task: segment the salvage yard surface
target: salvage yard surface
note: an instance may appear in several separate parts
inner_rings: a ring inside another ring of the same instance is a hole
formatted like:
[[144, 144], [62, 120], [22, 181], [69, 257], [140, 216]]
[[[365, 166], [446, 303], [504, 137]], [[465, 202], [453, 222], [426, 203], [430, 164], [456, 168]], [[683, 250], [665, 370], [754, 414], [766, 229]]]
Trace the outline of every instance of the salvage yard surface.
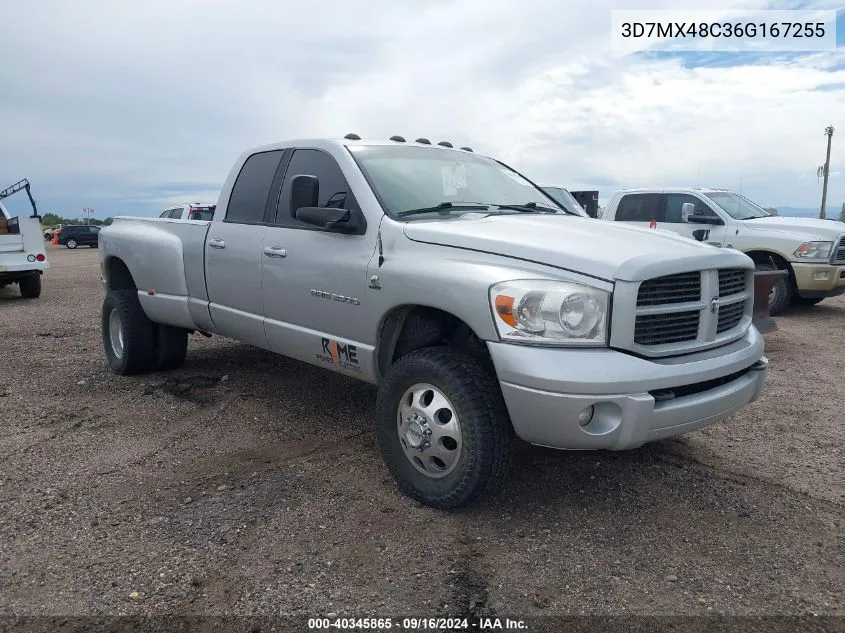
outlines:
[[518, 444], [508, 485], [494, 500], [451, 514], [421, 506], [397, 492], [377, 451], [373, 427], [374, 387], [220, 337], [190, 336], [188, 359], [180, 370], [135, 377], [111, 375], [99, 342], [102, 293], [96, 249], [51, 248], [41, 298], [24, 301], [14, 286], [0, 289], [0, 611], [7, 614], [282, 614], [370, 616], [621, 614], [845, 615], [845, 468], [845, 296], [779, 316], [779, 330], [765, 336], [771, 371], [762, 398], [730, 419], [705, 430], [624, 453], [554, 451]]

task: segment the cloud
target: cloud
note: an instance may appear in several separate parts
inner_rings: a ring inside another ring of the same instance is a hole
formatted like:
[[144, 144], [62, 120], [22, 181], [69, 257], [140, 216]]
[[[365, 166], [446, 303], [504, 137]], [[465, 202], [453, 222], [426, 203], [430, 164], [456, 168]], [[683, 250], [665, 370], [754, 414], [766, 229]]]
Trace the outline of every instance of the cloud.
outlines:
[[[536, 180], [577, 188], [599, 188], [604, 199], [618, 187], [697, 184], [739, 188], [764, 205], [816, 206], [821, 193], [814, 171], [824, 160], [826, 124], [840, 125], [845, 102], [845, 52], [802, 55], [703, 54], [618, 56], [610, 53], [610, 10], [626, 7], [603, 0], [584, 6], [543, 0], [325, 1], [320, 3], [152, 0], [142, 3], [8, 1], [0, 30], [3, 142], [0, 148], [0, 176], [11, 182], [28, 176], [42, 205], [66, 215], [88, 205], [107, 215], [130, 213], [156, 214], [173, 201], [214, 199], [233, 161], [246, 148], [277, 140], [357, 132], [366, 137], [386, 138], [393, 134], [449, 140], [498, 157]], [[845, 152], [835, 135], [828, 200], [837, 207], [845, 196]], [[650, 3], [651, 8], [694, 9], [696, 1]], [[712, 8], [737, 9], [739, 2], [716, 2]], [[764, 2], [742, 3], [744, 9], [764, 8]]]

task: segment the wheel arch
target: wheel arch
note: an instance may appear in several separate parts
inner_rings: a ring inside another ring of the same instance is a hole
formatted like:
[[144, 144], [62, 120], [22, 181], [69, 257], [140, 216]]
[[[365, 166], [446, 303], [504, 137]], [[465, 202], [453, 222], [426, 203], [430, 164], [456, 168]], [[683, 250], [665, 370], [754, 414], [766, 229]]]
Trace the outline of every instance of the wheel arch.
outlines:
[[420, 304], [406, 304], [392, 308], [381, 320], [376, 347], [376, 374], [380, 380], [398, 359], [411, 352], [422, 348], [440, 346], [450, 346], [462, 350], [486, 364], [492, 365], [486, 344], [466, 321], [453, 313], [441, 308]]
[[771, 250], [761, 249], [754, 249], [744, 252], [757, 264], [762, 264], [773, 265], [780, 269], [788, 271], [790, 284], [793, 289], [796, 288], [796, 281], [794, 271], [791, 264], [788, 259], [779, 253]]
[[108, 290], [137, 290], [137, 286], [131, 272], [125, 262], [117, 256], [111, 256], [106, 259], [104, 269], [105, 275], [105, 279]]

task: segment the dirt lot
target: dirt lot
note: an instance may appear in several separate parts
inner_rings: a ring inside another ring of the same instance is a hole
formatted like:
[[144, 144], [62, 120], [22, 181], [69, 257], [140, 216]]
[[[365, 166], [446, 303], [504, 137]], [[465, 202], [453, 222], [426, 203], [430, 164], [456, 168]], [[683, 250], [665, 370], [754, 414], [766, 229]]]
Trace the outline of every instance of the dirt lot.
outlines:
[[109, 373], [101, 348], [99, 314], [102, 296], [96, 250], [53, 248], [40, 300], [21, 300], [14, 286], [0, 292], [0, 612], [19, 614], [346, 614], [355, 616], [477, 614], [521, 616], [561, 614], [845, 614], [845, 488], [843, 450], [845, 407], [845, 297], [779, 317], [779, 331], [766, 336], [772, 371], [763, 397], [731, 419], [706, 430], [625, 453], [566, 453], [519, 445], [509, 486], [494, 501], [452, 514], [421, 507], [398, 493], [376, 452], [372, 420], [375, 391], [369, 386], [223, 338], [191, 337], [188, 359], [182, 370], [126, 379]]

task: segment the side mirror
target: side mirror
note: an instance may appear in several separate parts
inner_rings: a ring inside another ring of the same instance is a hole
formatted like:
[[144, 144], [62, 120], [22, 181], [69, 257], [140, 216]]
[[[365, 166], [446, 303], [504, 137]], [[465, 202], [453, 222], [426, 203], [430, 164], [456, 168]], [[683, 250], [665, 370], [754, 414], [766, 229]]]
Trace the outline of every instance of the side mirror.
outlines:
[[291, 183], [290, 200], [290, 208], [294, 215], [298, 217], [297, 213], [300, 208], [307, 207], [317, 207], [319, 196], [319, 180], [316, 176], [306, 175], [298, 175], [293, 178]]
[[[689, 215], [686, 220], [689, 223], [712, 225], [722, 225], [723, 223], [722, 219], [718, 216], [712, 213], [700, 212]], [[692, 206], [690, 203], [686, 203], [682, 206], [689, 204]], [[682, 216], [683, 214], [683, 207], [682, 209]]]
[[689, 222], [689, 218], [694, 214], [695, 210], [695, 205], [692, 203], [683, 203], [681, 209], [681, 216], [682, 222]]
[[310, 206], [297, 209], [295, 213], [296, 219], [302, 222], [323, 228], [332, 232], [351, 234], [364, 234], [366, 230], [366, 220], [362, 212], [357, 209], [350, 209]]

